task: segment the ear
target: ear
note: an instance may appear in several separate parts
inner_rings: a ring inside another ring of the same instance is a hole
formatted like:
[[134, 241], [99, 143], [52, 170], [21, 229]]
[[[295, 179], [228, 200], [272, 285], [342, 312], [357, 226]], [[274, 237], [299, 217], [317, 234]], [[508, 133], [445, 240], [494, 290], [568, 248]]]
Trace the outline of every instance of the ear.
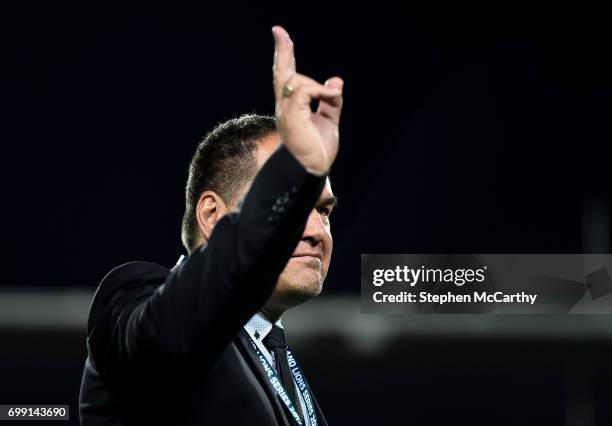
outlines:
[[205, 242], [209, 241], [212, 230], [220, 218], [228, 212], [228, 207], [222, 198], [215, 191], [204, 191], [199, 198], [196, 210], [196, 217], [200, 233]]

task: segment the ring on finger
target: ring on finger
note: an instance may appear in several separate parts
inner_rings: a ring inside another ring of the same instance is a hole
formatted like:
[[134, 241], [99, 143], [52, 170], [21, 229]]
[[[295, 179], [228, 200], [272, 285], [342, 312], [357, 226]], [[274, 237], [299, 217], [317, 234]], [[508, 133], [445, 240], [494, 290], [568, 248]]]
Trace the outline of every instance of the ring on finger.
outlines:
[[284, 86], [282, 92], [282, 96], [285, 98], [290, 98], [294, 91], [295, 90], [293, 86], [289, 84], [288, 84]]

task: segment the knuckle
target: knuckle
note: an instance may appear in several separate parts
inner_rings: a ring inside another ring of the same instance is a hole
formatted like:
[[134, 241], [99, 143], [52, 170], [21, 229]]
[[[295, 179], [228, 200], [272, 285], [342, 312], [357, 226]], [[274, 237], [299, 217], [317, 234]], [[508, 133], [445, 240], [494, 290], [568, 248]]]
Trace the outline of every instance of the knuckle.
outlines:
[[294, 87], [294, 96], [291, 96], [297, 98], [302, 98], [305, 96], [307, 96], [307, 87], [303, 84], [298, 84], [298, 85]]

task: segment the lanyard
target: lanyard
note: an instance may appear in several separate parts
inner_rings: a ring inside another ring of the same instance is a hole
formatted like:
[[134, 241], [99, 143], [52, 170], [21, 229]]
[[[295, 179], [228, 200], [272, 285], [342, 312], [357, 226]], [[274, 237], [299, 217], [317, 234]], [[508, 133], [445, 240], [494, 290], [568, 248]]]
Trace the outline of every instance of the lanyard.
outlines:
[[313, 402], [310, 393], [310, 389], [302, 372], [290, 349], [287, 349], [287, 355], [288, 363], [290, 367], [291, 371], [301, 393], [304, 401], [306, 405], [307, 412], [310, 420], [311, 426], [317, 426], [318, 424]]
[[[298, 425], [302, 426], [303, 423], [298, 414], [295, 406], [284, 389], [282, 384], [275, 372], [257, 346], [250, 337], [249, 340], [267, 375], [270, 382], [281, 399], [285, 404]], [[312, 400], [306, 380], [291, 351], [287, 349], [287, 358], [293, 377], [297, 384], [305, 403], [311, 426], [318, 426], [317, 419]]]

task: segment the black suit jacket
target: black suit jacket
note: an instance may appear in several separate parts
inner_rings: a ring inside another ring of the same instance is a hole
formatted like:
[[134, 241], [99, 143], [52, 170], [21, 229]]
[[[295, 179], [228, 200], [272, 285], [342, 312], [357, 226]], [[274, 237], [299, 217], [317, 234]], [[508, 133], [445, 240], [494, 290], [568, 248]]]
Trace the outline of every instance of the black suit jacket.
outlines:
[[[265, 303], [271, 294], [278, 278], [300, 239], [308, 217], [324, 186], [325, 178], [309, 174], [282, 145], [266, 162], [241, 205], [240, 212], [229, 213], [218, 222], [206, 247], [202, 247], [171, 271], [159, 265], [146, 262], [132, 262], [115, 268], [102, 281], [93, 299], [88, 324], [88, 354], [81, 386], [79, 410], [82, 425], [122, 425], [145, 424], [188, 425], [291, 425], [293, 421], [273, 389], [248, 342], [243, 326]], [[315, 399], [319, 424], [327, 424]]]

